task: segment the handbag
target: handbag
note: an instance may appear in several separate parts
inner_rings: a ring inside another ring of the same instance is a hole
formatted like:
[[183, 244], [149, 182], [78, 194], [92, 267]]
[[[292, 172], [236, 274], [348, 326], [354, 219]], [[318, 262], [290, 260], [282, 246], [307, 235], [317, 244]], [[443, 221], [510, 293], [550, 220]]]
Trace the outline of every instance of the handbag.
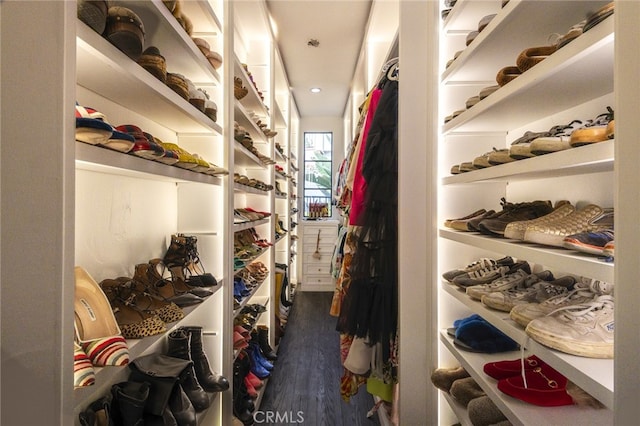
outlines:
[[130, 373], [129, 380], [136, 382], [146, 382], [150, 384], [149, 394], [144, 409], [146, 413], [161, 416], [165, 409], [174, 388], [179, 381], [179, 377], [184, 370], [192, 365], [192, 361], [172, 357], [160, 354], [152, 354], [146, 356], [140, 357], [129, 363]]

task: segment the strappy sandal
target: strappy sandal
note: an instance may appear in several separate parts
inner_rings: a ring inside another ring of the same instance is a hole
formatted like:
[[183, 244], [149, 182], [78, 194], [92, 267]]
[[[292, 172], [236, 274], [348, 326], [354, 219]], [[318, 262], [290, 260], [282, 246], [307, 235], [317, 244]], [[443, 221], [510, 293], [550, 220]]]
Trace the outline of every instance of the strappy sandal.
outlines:
[[126, 300], [122, 298], [119, 291], [120, 287], [120, 282], [115, 279], [105, 279], [99, 284], [107, 297], [112, 308], [117, 322], [121, 330], [124, 337], [130, 339], [138, 339], [164, 333], [167, 331], [165, 323], [155, 314], [139, 310], [132, 304], [133, 298]]
[[154, 297], [158, 298], [163, 301], [172, 302], [181, 307], [190, 306], [201, 303], [205, 300], [191, 293], [177, 293], [171, 281], [163, 277], [148, 263], [143, 263], [135, 265], [135, 271], [134, 280], [141, 282], [145, 285], [146, 291]]
[[146, 291], [146, 286], [142, 283], [127, 277], [121, 277], [116, 279], [120, 284], [119, 292], [122, 298], [132, 304], [139, 310], [156, 315], [165, 323], [172, 323], [184, 318], [184, 313], [182, 309], [174, 303], [156, 298]]

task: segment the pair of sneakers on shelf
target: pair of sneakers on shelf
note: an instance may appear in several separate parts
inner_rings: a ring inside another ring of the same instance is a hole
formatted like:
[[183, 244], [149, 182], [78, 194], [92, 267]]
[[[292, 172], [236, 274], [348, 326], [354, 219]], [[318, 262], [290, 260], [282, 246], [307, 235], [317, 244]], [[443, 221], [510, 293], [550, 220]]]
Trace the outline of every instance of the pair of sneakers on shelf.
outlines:
[[555, 280], [549, 270], [530, 275], [530, 266], [524, 262], [515, 262], [509, 256], [497, 260], [482, 258], [464, 268], [445, 272], [442, 277], [465, 289], [470, 297], [481, 301], [489, 307], [500, 310], [510, 312], [510, 318], [525, 328], [527, 335], [544, 345], [560, 351], [574, 355], [597, 358], [613, 358], [614, 316], [613, 285], [599, 280], [566, 276]]
[[524, 135], [514, 141], [509, 149], [509, 156], [513, 159], [523, 159], [565, 150], [572, 148], [606, 141], [614, 138], [614, 112], [611, 107], [607, 107], [607, 112], [598, 115], [595, 119], [585, 120], [574, 120], [567, 124], [553, 126], [548, 131], [538, 132], [527, 131]]
[[526, 326], [525, 331], [527, 335], [539, 343], [562, 352], [579, 356], [595, 358], [613, 358], [614, 350], [614, 308], [613, 285], [602, 281], [582, 278], [568, 294], [560, 295], [538, 304], [528, 304], [514, 307], [509, 316], [519, 324]]
[[502, 210], [498, 211], [481, 209], [461, 218], [449, 219], [445, 221], [445, 226], [455, 230], [480, 232], [489, 235], [502, 235], [506, 226], [511, 222], [529, 220], [535, 219], [547, 215], [553, 211], [553, 206], [550, 200], [537, 200], [530, 202], [513, 203], [509, 202], [503, 197], [500, 202]]
[[614, 212], [612, 208], [604, 208], [594, 204], [589, 204], [579, 209], [566, 200], [557, 201], [553, 207], [550, 201], [537, 201], [521, 203], [509, 203], [503, 198], [501, 202], [503, 209], [499, 211], [480, 209], [464, 217], [446, 220], [445, 227], [462, 231], [476, 231], [486, 234], [551, 246], [569, 248], [587, 253], [612, 257], [614, 252]]
[[[515, 221], [506, 225], [503, 234], [505, 238], [520, 240], [551, 246], [569, 248], [592, 254], [603, 254], [606, 245], [613, 242], [614, 236], [614, 212], [612, 208], [604, 208], [594, 204], [589, 204], [581, 208], [577, 208], [568, 201], [564, 200], [556, 203], [555, 208], [551, 213], [536, 219], [525, 221]], [[613, 243], [607, 250], [613, 255]]]
[[[481, 259], [477, 265], [483, 264], [487, 265], [478, 269], [473, 264], [467, 267], [470, 271], [458, 275], [452, 278], [451, 282], [461, 288], [465, 289], [466, 293], [470, 298], [480, 301], [487, 306], [494, 309], [509, 312], [515, 306], [531, 302], [540, 302], [557, 295], [567, 293], [576, 281], [573, 277], [568, 276], [557, 278], [549, 271], [544, 271], [533, 273], [528, 262], [524, 261], [514, 262], [512, 258], [508, 256], [497, 261]], [[443, 274], [451, 276], [452, 271]]]

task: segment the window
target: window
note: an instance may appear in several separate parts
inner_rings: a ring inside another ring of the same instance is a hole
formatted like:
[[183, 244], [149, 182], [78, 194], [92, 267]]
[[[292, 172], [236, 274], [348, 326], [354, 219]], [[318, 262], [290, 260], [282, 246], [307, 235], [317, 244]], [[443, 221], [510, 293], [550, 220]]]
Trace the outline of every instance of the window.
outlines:
[[328, 217], [332, 216], [332, 150], [333, 134], [330, 132], [304, 132], [304, 180], [303, 195], [304, 207], [303, 214], [305, 218]]

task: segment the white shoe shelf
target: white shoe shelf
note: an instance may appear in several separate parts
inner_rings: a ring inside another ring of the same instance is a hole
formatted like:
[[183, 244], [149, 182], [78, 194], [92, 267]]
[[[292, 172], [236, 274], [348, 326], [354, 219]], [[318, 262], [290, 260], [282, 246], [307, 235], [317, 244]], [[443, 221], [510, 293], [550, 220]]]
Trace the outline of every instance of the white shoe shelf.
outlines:
[[[593, 118], [613, 102], [614, 52], [614, 17], [609, 17], [516, 78], [440, 127], [439, 192], [440, 203], [439, 224], [449, 217], [458, 217], [482, 207], [489, 209], [501, 196], [512, 202], [544, 199], [613, 205], [613, 193], [606, 191], [613, 186], [616, 139], [451, 176], [448, 168], [464, 157], [468, 161], [494, 148], [506, 148], [526, 130], [539, 131], [571, 120]], [[516, 65], [516, 58], [525, 48], [550, 45], [549, 35], [555, 33], [562, 35], [587, 14], [605, 5], [606, 1], [544, 2], [512, 0], [502, 7], [500, 1], [480, 1], [458, 0], [440, 29], [441, 46], [445, 51], [444, 60], [452, 59], [455, 51], [463, 50], [447, 69], [442, 63], [439, 83], [441, 100], [439, 117], [443, 117], [464, 107], [466, 99], [479, 93], [482, 88], [496, 84], [495, 78], [500, 68]], [[466, 352], [457, 348], [445, 331], [440, 333], [441, 349], [464, 367], [514, 425], [553, 424], [613, 424], [614, 392], [614, 360], [573, 356], [545, 347], [527, 336], [523, 328], [511, 320], [508, 313], [493, 310], [472, 299], [454, 285], [443, 282], [439, 287], [440, 328], [448, 328], [463, 313], [480, 315], [526, 349], [525, 356], [535, 354], [607, 407], [600, 410], [573, 406], [549, 408], [539, 407], [511, 398], [497, 390], [496, 381], [485, 375], [482, 368], [486, 362], [519, 358], [521, 353], [482, 354]], [[508, 255], [557, 272], [614, 282], [614, 264], [603, 259], [569, 250], [479, 234], [441, 228], [437, 230], [438, 241], [439, 274], [482, 257]], [[497, 14], [467, 48], [464, 42], [467, 33], [476, 29], [479, 19], [491, 13]], [[461, 413], [452, 400], [445, 398], [453, 413]], [[483, 194], [486, 200], [486, 205], [477, 205]]]

